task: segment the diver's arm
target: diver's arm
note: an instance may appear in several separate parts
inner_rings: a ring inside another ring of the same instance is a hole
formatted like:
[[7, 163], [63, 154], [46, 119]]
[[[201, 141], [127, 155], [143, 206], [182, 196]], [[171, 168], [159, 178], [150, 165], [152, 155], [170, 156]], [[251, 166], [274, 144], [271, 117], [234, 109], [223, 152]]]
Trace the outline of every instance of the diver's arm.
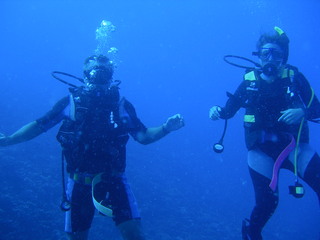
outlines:
[[175, 131], [179, 129], [184, 126], [184, 122], [183, 117], [179, 114], [177, 114], [173, 116], [168, 118], [166, 122], [162, 125], [157, 127], [148, 128], [143, 131], [138, 131], [135, 136], [135, 140], [142, 144], [149, 144], [154, 142], [162, 138], [172, 131]]
[[5, 146], [12, 145], [24, 142], [33, 139], [54, 126], [60, 122], [64, 117], [64, 110], [69, 103], [69, 97], [64, 97], [56, 103], [50, 111], [40, 118], [25, 125], [10, 136], [6, 136], [0, 133], [0, 146]]
[[312, 88], [307, 80], [302, 73], [298, 73], [298, 84], [299, 94], [303, 102], [306, 107], [304, 110], [305, 112], [305, 116], [307, 120], [311, 120], [320, 118], [320, 103]]
[[299, 124], [304, 116], [305, 116], [305, 112], [304, 109], [300, 108], [291, 108], [293, 109], [289, 109], [282, 111], [281, 112], [282, 115], [280, 116], [278, 120], [279, 122], [283, 122], [289, 125], [295, 124]]
[[226, 103], [225, 107], [215, 106], [212, 107], [209, 112], [209, 116], [212, 120], [216, 120], [220, 118], [223, 119], [227, 119], [232, 118], [235, 114], [244, 104], [247, 98], [246, 91], [246, 83], [244, 80], [237, 89], [233, 95], [229, 93], [226, 94], [229, 98]]
[[307, 80], [304, 75], [297, 71], [297, 75], [295, 78], [297, 82], [297, 87], [300, 98], [303, 103], [304, 107], [296, 108], [291, 108], [280, 112], [282, 114], [278, 120], [279, 122], [283, 122], [289, 125], [295, 124], [299, 124], [303, 118], [305, 118], [310, 121], [319, 122], [320, 114], [320, 104], [318, 99], [314, 93], [314, 91]]
[[0, 138], [0, 146], [5, 146], [12, 145], [24, 142], [32, 139], [43, 133], [43, 130], [39, 125], [37, 121], [33, 121], [25, 125], [10, 136], [3, 136], [3, 134]]
[[169, 133], [165, 130], [164, 129], [163, 125], [161, 126], [148, 128], [144, 131], [137, 132], [135, 139], [140, 143], [146, 145], [154, 142], [160, 139]]

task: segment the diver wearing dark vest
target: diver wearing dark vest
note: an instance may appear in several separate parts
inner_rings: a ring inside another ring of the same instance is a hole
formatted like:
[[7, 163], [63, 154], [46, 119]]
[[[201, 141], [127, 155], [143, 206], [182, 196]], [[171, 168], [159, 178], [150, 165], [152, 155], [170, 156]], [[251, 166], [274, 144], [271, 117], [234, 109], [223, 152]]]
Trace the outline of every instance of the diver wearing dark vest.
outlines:
[[94, 216], [95, 208], [102, 213], [111, 217], [122, 234], [123, 239], [132, 240], [141, 240], [145, 239], [140, 223], [140, 215], [136, 200], [127, 181], [125, 173], [126, 163], [126, 144], [130, 134], [138, 143], [147, 144], [157, 141], [171, 132], [179, 129], [184, 126], [184, 120], [180, 114], [169, 117], [165, 123], [157, 127], [147, 128], [139, 119], [132, 104], [124, 98], [120, 98], [118, 86], [112, 80], [114, 67], [112, 63], [107, 57], [94, 55], [86, 59], [84, 65], [85, 86], [71, 88], [69, 96], [63, 98], [55, 104], [53, 108], [42, 117], [24, 126], [10, 136], [0, 135], [0, 147], [24, 142], [36, 137], [62, 121], [62, 124], [56, 138], [62, 146], [63, 156], [67, 163], [68, 181], [65, 193], [66, 203], [62, 207], [66, 212], [65, 230], [70, 240], [87, 240], [90, 227]]
[[[229, 99], [224, 107], [215, 106], [210, 109], [209, 116], [212, 120], [232, 118], [240, 108], [245, 108], [244, 122], [246, 145], [248, 149], [248, 165], [255, 192], [256, 204], [251, 214], [248, 226], [244, 220], [242, 230], [243, 240], [262, 240], [261, 231], [276, 209], [278, 202], [277, 171], [274, 175], [275, 169], [285, 168], [295, 172], [295, 174], [305, 181], [316, 193], [320, 202], [320, 156], [309, 146], [309, 131], [307, 121], [317, 120], [320, 116], [320, 104], [306, 78], [294, 67], [287, 64], [289, 49], [289, 40], [286, 35], [281, 29], [276, 27], [275, 34], [263, 34], [257, 44], [257, 52], [262, 68], [245, 74], [244, 79], [233, 95], [229, 94]], [[294, 195], [298, 197], [303, 196], [303, 192], [298, 192], [300, 185], [296, 185]]]

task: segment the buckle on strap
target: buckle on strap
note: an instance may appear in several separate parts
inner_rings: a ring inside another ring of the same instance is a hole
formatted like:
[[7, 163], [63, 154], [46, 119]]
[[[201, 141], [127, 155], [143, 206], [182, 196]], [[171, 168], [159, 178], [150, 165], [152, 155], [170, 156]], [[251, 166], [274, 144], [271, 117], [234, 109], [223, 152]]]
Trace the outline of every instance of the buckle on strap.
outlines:
[[74, 180], [75, 182], [86, 185], [91, 185], [92, 183], [93, 178], [97, 175], [95, 174], [79, 173], [75, 172], [77, 173], [70, 173], [70, 178]]

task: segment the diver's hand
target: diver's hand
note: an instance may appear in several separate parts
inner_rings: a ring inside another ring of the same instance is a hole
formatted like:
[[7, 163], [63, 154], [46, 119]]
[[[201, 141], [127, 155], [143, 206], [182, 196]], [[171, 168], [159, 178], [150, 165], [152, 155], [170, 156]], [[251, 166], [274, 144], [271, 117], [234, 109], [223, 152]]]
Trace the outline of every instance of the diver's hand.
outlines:
[[296, 124], [300, 123], [301, 119], [304, 117], [305, 113], [303, 109], [301, 108], [297, 108], [295, 109], [288, 109], [284, 111], [281, 111], [281, 115], [282, 114], [278, 120], [279, 122], [283, 122], [289, 125]]
[[183, 117], [179, 114], [175, 114], [167, 119], [166, 123], [163, 124], [163, 129], [168, 133], [179, 129], [185, 125]]
[[220, 114], [221, 108], [218, 106], [213, 106], [209, 111], [209, 118], [212, 120], [218, 120], [220, 118]]

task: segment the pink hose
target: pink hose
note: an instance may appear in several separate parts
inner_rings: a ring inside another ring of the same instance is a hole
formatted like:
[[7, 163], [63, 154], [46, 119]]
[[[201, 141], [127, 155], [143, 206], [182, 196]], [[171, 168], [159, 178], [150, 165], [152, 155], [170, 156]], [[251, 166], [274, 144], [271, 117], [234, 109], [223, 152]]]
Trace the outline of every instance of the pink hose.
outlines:
[[278, 182], [279, 171], [281, 166], [283, 162], [289, 155], [291, 151], [293, 151], [296, 145], [296, 143], [294, 138], [291, 134], [291, 141], [279, 155], [274, 164], [273, 169], [273, 173], [271, 181], [269, 185], [270, 188], [274, 191], [276, 190]]

